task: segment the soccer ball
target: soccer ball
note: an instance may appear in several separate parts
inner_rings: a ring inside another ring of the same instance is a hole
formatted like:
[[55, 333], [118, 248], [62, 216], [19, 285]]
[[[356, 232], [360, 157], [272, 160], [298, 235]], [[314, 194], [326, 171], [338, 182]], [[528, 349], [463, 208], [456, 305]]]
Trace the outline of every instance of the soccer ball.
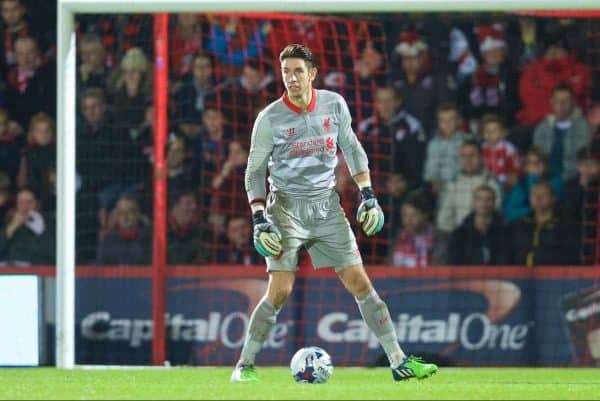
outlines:
[[328, 381], [333, 372], [333, 367], [330, 356], [326, 351], [319, 347], [312, 346], [299, 349], [292, 358], [290, 365], [292, 376], [297, 383], [324, 383]]

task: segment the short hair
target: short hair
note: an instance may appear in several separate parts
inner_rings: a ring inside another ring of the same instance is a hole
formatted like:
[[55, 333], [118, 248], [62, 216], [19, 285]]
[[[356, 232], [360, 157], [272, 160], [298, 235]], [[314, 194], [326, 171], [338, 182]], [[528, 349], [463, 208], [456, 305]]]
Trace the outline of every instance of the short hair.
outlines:
[[547, 166], [548, 162], [548, 156], [546, 152], [539, 147], [537, 146], [531, 146], [527, 151], [525, 155], [525, 157], [532, 155], [536, 157], [546, 164]]
[[475, 148], [478, 152], [480, 154], [482, 153], [482, 149], [481, 145], [479, 141], [475, 139], [467, 139], [462, 142], [461, 147], [470, 146]]
[[410, 192], [403, 203], [403, 205], [408, 205], [418, 210], [425, 215], [428, 220], [433, 219], [434, 207], [430, 198], [423, 189], [417, 189]]
[[316, 67], [316, 61], [312, 52], [309, 48], [301, 44], [288, 44], [281, 52], [279, 58], [280, 62], [283, 62], [287, 58], [299, 58], [305, 61], [305, 62], [309, 68]]
[[552, 94], [553, 96], [556, 92], [563, 91], [568, 92], [574, 98], [575, 94], [573, 87], [569, 84], [565, 82], [561, 82], [554, 86], [552, 90]]
[[82, 101], [86, 99], [87, 98], [94, 98], [99, 100], [103, 103], [106, 104], [106, 97], [105, 93], [103, 89], [98, 87], [89, 87], [82, 93], [81, 98]]
[[214, 68], [216, 64], [216, 60], [214, 56], [210, 53], [200, 51], [196, 53], [195, 53], [192, 59], [192, 63], [191, 64], [193, 65], [197, 59], [205, 59], [209, 60], [210, 64]]
[[453, 111], [457, 113], [458, 114], [460, 114], [460, 111], [458, 107], [455, 103], [449, 102], [444, 102], [437, 107], [436, 113], [446, 112], [449, 111]]
[[540, 187], [546, 187], [550, 192], [553, 196], [555, 196], [555, 192], [553, 187], [551, 183], [548, 179], [541, 179], [532, 185], [531, 189], [533, 192], [533, 188]]
[[503, 130], [507, 130], [507, 126], [504, 120], [500, 115], [493, 113], [487, 113], [482, 116], [482, 117], [480, 121], [480, 124], [482, 128], [489, 124], [498, 124]]
[[116, 204], [123, 201], [131, 202], [135, 207], [137, 214], [141, 213], [139, 202], [137, 198], [134, 195], [130, 194], [122, 194], [118, 199]]
[[42, 123], [47, 123], [49, 126], [53, 134], [55, 133], [55, 126], [54, 121], [50, 115], [44, 112], [38, 112], [32, 116], [29, 122], [29, 129], [31, 129], [35, 124]]
[[475, 189], [473, 192], [473, 197], [475, 197], [475, 195], [477, 192], [484, 191], [490, 193], [493, 197], [495, 202], [496, 197], [496, 193], [492, 187], [490, 185], [486, 184], [482, 184], [475, 188]]

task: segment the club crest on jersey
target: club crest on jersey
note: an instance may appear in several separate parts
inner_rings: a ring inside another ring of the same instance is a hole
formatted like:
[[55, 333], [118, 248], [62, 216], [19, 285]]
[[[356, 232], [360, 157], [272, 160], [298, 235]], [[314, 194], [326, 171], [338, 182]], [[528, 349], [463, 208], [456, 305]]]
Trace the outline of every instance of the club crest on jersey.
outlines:
[[332, 137], [328, 137], [326, 140], [326, 147], [328, 152], [331, 152], [335, 150], [335, 143], [333, 138]]
[[328, 115], [323, 121], [323, 128], [325, 133], [329, 133], [331, 129], [331, 119]]

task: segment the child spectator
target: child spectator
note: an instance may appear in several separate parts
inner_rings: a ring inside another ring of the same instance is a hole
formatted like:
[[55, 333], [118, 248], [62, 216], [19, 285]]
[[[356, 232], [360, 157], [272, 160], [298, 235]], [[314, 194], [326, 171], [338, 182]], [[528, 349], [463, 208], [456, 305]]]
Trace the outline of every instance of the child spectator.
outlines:
[[485, 114], [481, 120], [482, 135], [484, 140], [482, 145], [484, 160], [487, 169], [492, 173], [505, 189], [511, 188], [516, 182], [520, 169], [520, 165], [518, 152], [514, 145], [506, 140], [508, 132], [507, 128], [503, 120], [500, 116], [493, 114]]
[[56, 162], [56, 151], [54, 122], [48, 114], [41, 112], [36, 114], [31, 118], [27, 140], [28, 144], [23, 153], [19, 170], [18, 179], [17, 183], [19, 187], [28, 186], [34, 189], [36, 192], [41, 194], [45, 175], [49, 170], [54, 169]]
[[434, 135], [427, 145], [427, 149], [424, 172], [424, 179], [431, 187], [433, 193], [438, 194], [445, 183], [453, 179], [460, 169], [459, 158], [459, 153], [460, 147], [463, 142], [469, 135], [459, 129], [460, 117], [458, 108], [453, 104], [448, 103], [440, 106], [437, 111], [437, 129]]

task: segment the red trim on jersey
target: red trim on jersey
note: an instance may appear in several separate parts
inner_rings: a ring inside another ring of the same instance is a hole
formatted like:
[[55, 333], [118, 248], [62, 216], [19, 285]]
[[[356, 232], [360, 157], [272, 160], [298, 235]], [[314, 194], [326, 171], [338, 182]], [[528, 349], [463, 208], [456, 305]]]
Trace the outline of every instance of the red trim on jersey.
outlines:
[[[302, 113], [303, 109], [293, 103], [289, 98], [287, 92], [285, 92], [282, 97], [282, 99], [284, 103], [287, 107], [293, 111], [298, 114]], [[316, 102], [316, 97], [317, 97], [315, 89], [312, 89], [312, 95], [310, 103], [307, 106], [306, 110], [309, 112], [315, 111], [314, 110]]]
[[248, 203], [251, 205], [253, 205], [255, 203], [261, 203], [265, 204], [266, 202], [266, 200], [262, 198], [256, 198], [252, 200]]

